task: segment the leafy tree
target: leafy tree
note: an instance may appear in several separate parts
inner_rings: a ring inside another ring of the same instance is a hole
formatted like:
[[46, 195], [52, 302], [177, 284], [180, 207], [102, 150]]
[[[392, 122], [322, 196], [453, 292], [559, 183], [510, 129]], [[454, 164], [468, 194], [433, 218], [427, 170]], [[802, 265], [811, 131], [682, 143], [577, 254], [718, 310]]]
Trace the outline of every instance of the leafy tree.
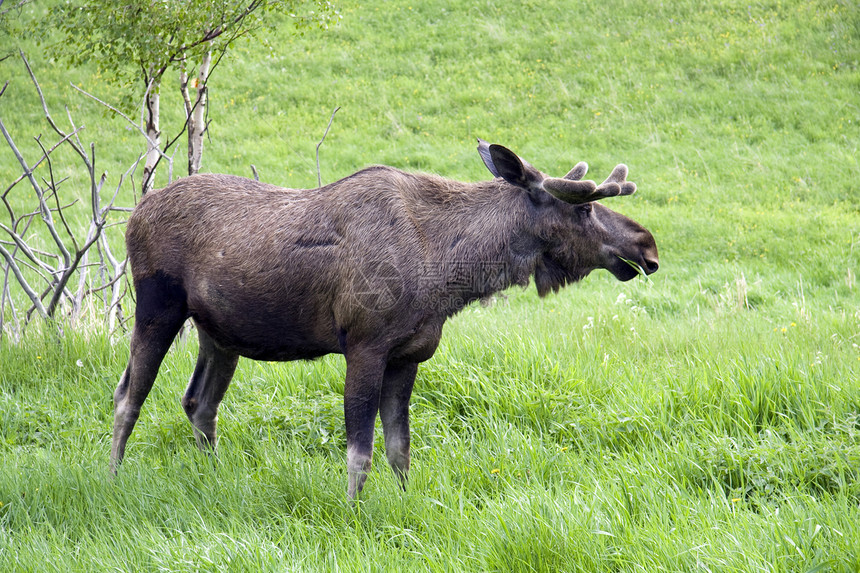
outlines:
[[143, 95], [147, 151], [142, 180], [142, 193], [152, 188], [155, 168], [176, 138], [163, 144], [159, 122], [160, 93], [165, 73], [179, 72], [186, 119], [183, 129], [188, 135], [188, 175], [199, 171], [202, 155], [203, 136], [206, 132], [205, 113], [208, 79], [222, 57], [239, 37], [254, 37], [277, 26], [283, 19], [279, 14], [288, 16], [300, 30], [316, 27], [325, 28], [340, 17], [333, 3], [325, 0], [71, 0], [53, 6], [46, 24], [59, 32], [59, 39], [49, 47], [55, 55], [74, 64], [95, 62], [101, 72], [130, 88], [125, 105]]
[[[26, 25], [19, 17], [26, 6], [36, 0], [0, 0], [0, 40], [8, 38], [17, 38], [22, 36], [26, 28]], [[0, 47], [0, 61], [4, 60], [14, 53], [9, 45], [5, 41]]]

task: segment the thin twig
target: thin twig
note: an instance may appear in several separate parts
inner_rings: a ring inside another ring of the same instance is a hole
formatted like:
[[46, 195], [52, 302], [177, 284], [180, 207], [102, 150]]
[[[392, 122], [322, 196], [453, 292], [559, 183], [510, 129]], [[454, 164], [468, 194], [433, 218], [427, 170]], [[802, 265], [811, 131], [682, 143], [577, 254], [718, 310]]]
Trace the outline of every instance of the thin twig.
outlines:
[[13, 251], [12, 256], [16, 259], [16, 263], [38, 275], [45, 283], [52, 284], [53, 279], [49, 278], [49, 275], [53, 276], [57, 271], [49, 269], [42, 269], [30, 263], [25, 259], [15, 258], [17, 251]]
[[[33, 217], [42, 213], [39, 209], [35, 211], [31, 211], [27, 213], [22, 215], [19, 219], [23, 219]], [[80, 200], [76, 198], [68, 204], [61, 206], [61, 209], [65, 209], [73, 206], [79, 202]], [[52, 213], [57, 211], [57, 209], [53, 208], [48, 208]]]
[[53, 316], [54, 311], [62, 299], [66, 294], [66, 285], [71, 278], [88, 249], [97, 241], [101, 233], [102, 225], [98, 225], [96, 231], [95, 236], [82, 247], [76, 254], [75, 258], [68, 267], [64, 270], [62, 275], [58, 282], [56, 289], [47, 309], [48, 316]]
[[8, 305], [12, 316], [13, 324], [12, 331], [15, 336], [17, 342], [19, 339], [17, 334], [20, 330], [20, 323], [14, 301], [11, 295], [9, 287], [9, 275], [11, 268], [9, 264], [5, 265], [2, 296], [0, 296], [0, 339], [2, 339], [5, 331], [4, 327], [6, 302], [8, 298]]
[[[58, 262], [61, 256], [55, 253], [51, 253], [34, 248], [30, 247], [31, 251], [36, 254], [43, 257], [56, 259]], [[5, 245], [11, 247], [16, 247], [17, 243], [10, 241], [0, 240], [0, 244]]]
[[[72, 133], [67, 135], [57, 126], [48, 110], [47, 104], [40, 86], [30, 65], [23, 51], [19, 50], [20, 56], [34, 85], [41, 102], [46, 119], [53, 130], [65, 140], [68, 140], [73, 149], [83, 160], [88, 167], [90, 164], [89, 159], [86, 155], [83, 149], [79, 144], [78, 129], [71, 121], [71, 116], [67, 108], [67, 113], [72, 124]], [[77, 145], [70, 139], [73, 135], [78, 141]]]
[[126, 266], [126, 260], [123, 260], [119, 266], [122, 269], [121, 272], [107, 283], [99, 287], [88, 289], [86, 292], [86, 296], [97, 293], [112, 287], [116, 285], [123, 277], [125, 272]]
[[[47, 153], [48, 155], [52, 153], [64, 143], [66, 143], [71, 137], [76, 136], [79, 130], [84, 128], [79, 128], [74, 131], [66, 135], [49, 149]], [[25, 172], [16, 178], [5, 190], [2, 194], [2, 197], [6, 197], [11, 190], [19, 183], [28, 177], [29, 174]], [[35, 162], [31, 168], [31, 172], [33, 172], [47, 159], [47, 154]]]
[[320, 164], [319, 155], [319, 151], [320, 147], [324, 141], [329, 131], [333, 121], [335, 115], [340, 108], [339, 106], [334, 109], [332, 113], [327, 127], [324, 133], [322, 138], [316, 147], [316, 161], [318, 177], [318, 187], [322, 187], [321, 180]]
[[70, 84], [73, 88], [107, 108], [120, 116], [133, 126], [143, 135], [147, 142], [151, 145], [153, 149], [157, 149], [160, 156], [166, 158], [168, 156], [160, 148], [154, 145], [154, 143], [144, 129], [125, 114], [118, 109], [86, 91], [73, 84]]
[[[22, 168], [22, 174], [0, 196], [10, 219], [9, 227], [0, 222], [0, 231], [8, 234], [11, 241], [0, 241], [0, 255], [5, 261], [2, 293], [0, 297], [0, 336], [2, 338], [7, 305], [15, 321], [13, 335], [20, 337], [34, 313], [49, 321], [61, 309], [68, 312], [73, 325], [84, 308], [84, 299], [95, 292], [111, 290], [109, 301], [105, 296], [105, 315], [113, 332], [117, 319], [123, 328], [125, 323], [121, 303], [127, 291], [127, 280], [122, 280], [125, 276], [126, 260], [117, 261], [112, 253], [104, 231], [110, 211], [130, 211], [114, 204], [127, 177], [132, 176], [143, 157], [139, 157], [121, 178], [108, 203], [102, 203], [101, 194], [107, 174], [97, 177], [95, 169], [95, 143], [87, 151], [78, 136], [83, 127], [76, 126], [70, 111], [66, 109], [72, 132], [67, 134], [54, 122], [39, 84], [25, 56], [20, 54], [38, 94], [46, 120], [61, 140], [49, 146], [40, 135], [35, 139], [43, 154], [35, 165], [29, 166], [1, 121], [0, 129]], [[82, 160], [90, 179], [91, 222], [84, 243], [79, 244], [65, 212], [79, 200], [63, 204], [58, 189], [67, 178], [57, 179], [51, 153], [64, 144], [70, 145]], [[39, 203], [37, 211], [18, 216], [8, 197], [12, 189], [27, 178], [36, 192]], [[57, 247], [57, 252], [51, 253], [31, 248], [25, 237], [37, 215], [42, 218]], [[32, 305], [19, 320], [10, 288], [10, 275], [14, 275]], [[101, 287], [89, 286], [89, 269], [92, 265], [103, 269]], [[35, 171], [42, 163], [47, 163], [47, 176], [41, 178], [43, 187], [36, 180]], [[101, 261], [90, 263], [89, 252], [94, 245], [99, 252]], [[32, 283], [34, 277], [46, 284], [40, 295]], [[77, 281], [77, 293], [72, 293], [67, 285], [74, 277]], [[57, 231], [65, 233], [72, 248], [72, 255]], [[53, 213], [59, 217], [62, 228], [55, 224]], [[159, 157], [168, 157], [159, 149]], [[119, 113], [114, 107], [106, 106], [113, 111]]]
[[[57, 188], [62, 182], [57, 183], [55, 180], [52, 160], [47, 155], [47, 151], [41, 141], [41, 137], [34, 138], [46, 157], [50, 180], [49, 189], [51, 189], [56, 203], [56, 211], [67, 234], [71, 240], [75, 251], [78, 251], [78, 246], [77, 241], [67, 222], [61, 205], [60, 204]], [[51, 211], [50, 207], [48, 210]]]
[[71, 256], [57, 232], [53, 222], [53, 218], [45, 200], [43, 191], [33, 175], [31, 170], [28, 166], [26, 161], [16, 146], [11, 136], [0, 119], [0, 131], [4, 136], [11, 150], [18, 160], [23, 170], [28, 173], [28, 178], [39, 200], [40, 207], [42, 218], [45, 223], [48, 230], [67, 263], [70, 262]]
[[[0, 12], [0, 16], [3, 16], [12, 11], [21, 8], [27, 4], [32, 2], [36, 0], [20, 0], [17, 4], [7, 9]], [[0, 0], [0, 5], [2, 5], [4, 1]], [[2, 92], [0, 92], [0, 95], [2, 95]]]
[[32, 289], [22, 274], [20, 269], [12, 256], [4, 247], [0, 246], [0, 253], [6, 261], [24, 291], [30, 299], [34, 307], [43, 318], [47, 319], [48, 317], [46, 310], [38, 296]]
[[50, 274], [54, 274], [56, 270], [52, 268], [37, 258], [30, 247], [24, 240], [21, 234], [17, 233], [12, 229], [1, 223], [0, 224], [0, 230], [2, 230], [9, 234], [19, 249], [35, 264]]

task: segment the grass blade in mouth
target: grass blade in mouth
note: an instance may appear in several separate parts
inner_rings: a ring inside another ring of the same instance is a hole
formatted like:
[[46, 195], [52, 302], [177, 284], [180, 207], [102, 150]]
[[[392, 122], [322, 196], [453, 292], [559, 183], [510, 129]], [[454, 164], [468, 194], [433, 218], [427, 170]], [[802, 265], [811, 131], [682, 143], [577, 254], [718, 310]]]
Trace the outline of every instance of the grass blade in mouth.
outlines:
[[635, 269], [641, 277], [643, 277], [646, 282], [651, 282], [651, 279], [641, 266], [637, 263], [633, 261], [620, 256], [616, 255], [617, 257], [628, 265]]

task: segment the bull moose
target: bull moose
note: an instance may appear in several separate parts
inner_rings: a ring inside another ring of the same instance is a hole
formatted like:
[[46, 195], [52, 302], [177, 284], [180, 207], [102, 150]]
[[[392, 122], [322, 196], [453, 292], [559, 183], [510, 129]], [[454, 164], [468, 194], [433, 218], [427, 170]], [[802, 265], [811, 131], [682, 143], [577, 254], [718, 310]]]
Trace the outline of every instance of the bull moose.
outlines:
[[115, 392], [111, 469], [116, 473], [131, 433], [165, 355], [184, 322], [191, 318], [198, 328], [199, 357], [181, 403], [191, 423], [199, 448], [215, 448], [217, 412], [241, 356], [270, 361], [313, 359], [333, 352], [346, 356], [344, 403], [347, 447], [348, 497], [355, 498], [361, 491], [370, 468], [376, 416], [381, 416], [387, 459], [404, 487], [410, 462], [409, 403], [419, 363], [430, 359], [438, 346], [445, 320], [469, 303], [513, 285], [527, 286], [532, 276], [541, 297], [602, 267], [623, 281], [658, 270], [657, 246], [651, 233], [632, 220], [594, 202], [601, 198], [634, 193], [636, 185], [626, 180], [627, 167], [619, 164], [601, 185], [583, 179], [588, 166], [581, 162], [562, 179], [546, 176], [507, 148], [479, 140], [478, 152], [495, 179], [472, 184], [375, 165], [319, 189], [286, 189], [236, 176], [211, 174], [190, 176], [144, 196], [128, 221], [126, 240], [137, 298], [129, 361]]

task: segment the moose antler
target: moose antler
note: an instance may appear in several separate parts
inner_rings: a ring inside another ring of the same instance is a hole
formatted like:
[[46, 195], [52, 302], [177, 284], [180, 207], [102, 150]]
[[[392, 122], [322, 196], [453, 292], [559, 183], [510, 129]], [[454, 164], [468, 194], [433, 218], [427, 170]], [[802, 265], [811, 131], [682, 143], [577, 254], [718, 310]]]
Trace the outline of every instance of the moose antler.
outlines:
[[510, 183], [527, 189], [531, 192], [543, 190], [565, 202], [573, 204], [580, 204], [594, 201], [607, 197], [633, 194], [636, 190], [636, 184], [625, 180], [629, 169], [623, 164], [617, 165], [607, 179], [599, 185], [590, 180], [582, 180], [588, 169], [586, 162], [580, 162], [563, 178], [548, 177], [511, 151], [503, 146], [489, 143], [478, 138], [478, 151], [488, 169], [496, 177], [501, 177]]
[[580, 204], [595, 201], [607, 197], [633, 194], [636, 190], [636, 183], [626, 181], [628, 170], [627, 165], [621, 164], [617, 165], [607, 179], [599, 185], [590, 180], [582, 180], [588, 169], [588, 165], [584, 162], [580, 162], [563, 178], [557, 178], [547, 177], [543, 182], [543, 188], [558, 199], [573, 204]]

